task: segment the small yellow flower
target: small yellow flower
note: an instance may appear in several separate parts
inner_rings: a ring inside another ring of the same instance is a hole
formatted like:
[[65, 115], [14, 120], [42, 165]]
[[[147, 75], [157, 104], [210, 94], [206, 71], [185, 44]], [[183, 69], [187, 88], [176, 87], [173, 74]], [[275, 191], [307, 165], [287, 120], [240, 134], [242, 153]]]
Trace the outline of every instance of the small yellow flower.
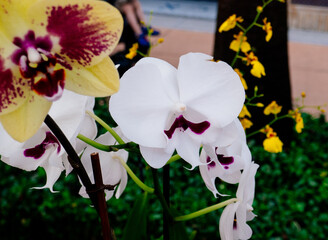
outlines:
[[246, 41], [247, 39], [247, 37], [242, 34], [244, 33], [240, 31], [238, 35], [233, 35], [235, 39], [235, 40], [232, 41], [229, 47], [232, 50], [236, 52], [238, 52], [240, 46], [241, 51], [245, 53], [246, 53], [251, 50], [251, 48], [250, 44]]
[[240, 121], [244, 129], [245, 130], [251, 127], [253, 124], [249, 119], [245, 118], [241, 119], [240, 120]]
[[262, 78], [261, 77], [266, 75], [265, 72], [264, 66], [258, 61], [252, 61], [251, 63], [253, 67], [252, 67], [251, 71], [250, 71], [252, 75], [258, 78]]
[[124, 56], [128, 59], [132, 59], [131, 60], [137, 55], [138, 43], [134, 43], [130, 49], [129, 48], [129, 53]]
[[324, 109], [320, 109], [321, 114], [322, 113], [325, 113], [325, 110]]
[[243, 117], [248, 116], [250, 119], [251, 117], [251, 115], [246, 106], [247, 105], [244, 105], [239, 115], [240, 118], [245, 118]]
[[259, 107], [264, 107], [264, 104], [262, 103], [256, 103], [256, 106]]
[[258, 13], [261, 13], [263, 11], [263, 7], [261, 6], [257, 6], [257, 9], [256, 9]]
[[290, 111], [289, 114], [290, 114], [292, 118], [294, 118], [296, 123], [295, 127], [295, 131], [296, 129], [297, 133], [301, 133], [303, 128], [304, 128], [304, 122], [300, 112], [299, 112], [297, 108], [295, 111]]
[[157, 41], [159, 44], [164, 42], [164, 38], [159, 38]]
[[234, 70], [239, 76], [243, 86], [246, 91], [248, 88], [246, 81], [243, 77], [243, 75], [240, 71], [239, 69], [235, 68]]
[[275, 115], [280, 113], [282, 108], [282, 106], [280, 106], [275, 102], [277, 101], [272, 101], [264, 110], [264, 114], [266, 115], [273, 114]]
[[263, 144], [264, 150], [265, 150], [272, 153], [277, 153], [282, 152], [283, 143], [282, 142], [277, 136], [273, 136], [273, 137], [266, 138], [263, 142]]
[[267, 135], [267, 137], [270, 137], [272, 133], [273, 134], [274, 133], [275, 134], [272, 128], [268, 125], [265, 125], [267, 126], [259, 131]]
[[304, 91], [301, 93], [301, 97], [304, 98], [306, 97], [306, 93]]
[[233, 15], [229, 17], [226, 21], [223, 22], [219, 28], [219, 30], [217, 30], [221, 33], [223, 31], [228, 31], [234, 28], [235, 27], [237, 22], [241, 22], [243, 21], [242, 17], [236, 17], [236, 14], [233, 14]]
[[270, 22], [267, 22], [267, 18], [264, 18], [263, 21], [264, 24], [262, 28], [263, 28], [263, 29], [267, 34], [266, 33], [266, 38], [265, 38], [267, 42], [271, 39], [273, 33], [272, 31], [272, 27]]

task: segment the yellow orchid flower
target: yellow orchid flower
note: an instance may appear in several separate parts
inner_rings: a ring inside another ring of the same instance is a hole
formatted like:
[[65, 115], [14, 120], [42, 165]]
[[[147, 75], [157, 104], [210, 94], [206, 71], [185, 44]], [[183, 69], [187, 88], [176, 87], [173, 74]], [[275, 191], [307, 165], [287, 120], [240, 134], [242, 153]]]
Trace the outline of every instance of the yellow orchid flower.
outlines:
[[264, 18], [263, 21], [264, 24], [262, 28], [267, 34], [266, 33], [266, 38], [265, 38], [267, 42], [271, 39], [273, 33], [272, 31], [272, 27], [270, 22], [267, 22], [267, 18]]
[[289, 113], [293, 119], [295, 119], [296, 124], [295, 126], [295, 130], [298, 132], [296, 133], [301, 133], [303, 128], [304, 128], [304, 122], [302, 117], [301, 114], [297, 108], [295, 111], [290, 111]]
[[245, 130], [249, 128], [251, 128], [251, 127], [253, 124], [250, 120], [246, 118], [242, 118], [241, 120], [240, 118], [240, 121], [244, 129]]
[[261, 78], [261, 77], [266, 75], [264, 66], [258, 61], [258, 59], [253, 52], [249, 52], [251, 53], [245, 53], [246, 57], [243, 57], [242, 60], [245, 61], [247, 66], [251, 64], [253, 66], [250, 72], [251, 72], [252, 75], [256, 77]]
[[131, 60], [137, 55], [137, 50], [139, 46], [138, 43], [134, 43], [130, 49], [129, 48], [129, 53], [124, 56], [128, 59], [132, 59]]
[[246, 106], [247, 105], [244, 105], [239, 115], [240, 118], [245, 118], [243, 117], [248, 116], [250, 119], [251, 117], [251, 115]]
[[282, 106], [280, 106], [275, 102], [277, 101], [272, 101], [264, 110], [264, 114], [266, 115], [273, 114], [275, 115], [280, 113], [282, 108]]
[[232, 41], [229, 47], [232, 50], [236, 52], [238, 52], [240, 46], [241, 51], [245, 53], [246, 53], [251, 50], [251, 48], [250, 44], [246, 41], [247, 39], [247, 37], [242, 34], [244, 33], [240, 31], [238, 35], [234, 35], [232, 36], [236, 39]]
[[276, 153], [282, 152], [283, 143], [282, 142], [277, 136], [272, 136], [274, 137], [266, 138], [263, 142], [264, 151], [265, 149], [267, 152]]
[[234, 15], [231, 15], [228, 19], [223, 22], [219, 28], [218, 32], [219, 30], [220, 34], [222, 31], [228, 31], [234, 28], [235, 27], [237, 22], [241, 22], [243, 21], [242, 17], [236, 17], [236, 14], [232, 14]]
[[15, 139], [22, 142], [34, 135], [41, 125], [51, 106], [52, 102], [60, 98], [64, 87], [80, 94], [100, 97], [110, 95], [116, 92], [119, 86], [119, 77], [113, 62], [107, 57], [116, 46], [121, 34], [123, 26], [122, 18], [118, 10], [107, 3], [101, 1], [85, 0], [23, 0], [2, 0], [0, 11], [0, 122], [8, 133]]
[[246, 81], [243, 77], [242, 71], [241, 73], [240, 70], [237, 68], [234, 69], [234, 70], [239, 76], [243, 86], [246, 91], [248, 88]]

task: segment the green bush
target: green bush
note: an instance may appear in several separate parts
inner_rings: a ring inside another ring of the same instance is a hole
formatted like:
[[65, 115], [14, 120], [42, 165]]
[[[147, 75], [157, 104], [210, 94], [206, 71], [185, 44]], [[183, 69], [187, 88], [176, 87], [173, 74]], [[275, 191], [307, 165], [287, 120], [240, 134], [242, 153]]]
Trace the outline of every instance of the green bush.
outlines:
[[[302, 134], [295, 134], [295, 139], [283, 153], [273, 154], [265, 152], [262, 147], [257, 145], [253, 141], [249, 143], [254, 161], [260, 165], [256, 178], [256, 193], [254, 205], [254, 213], [258, 215], [250, 224], [253, 230], [253, 239], [325, 239], [328, 234], [328, 212], [326, 211], [328, 203], [328, 126], [323, 117], [316, 119], [304, 113], [305, 128]], [[81, 198], [78, 194], [79, 186], [78, 181], [73, 173], [67, 177], [62, 176], [53, 188], [60, 193], [51, 193], [47, 190], [30, 189], [35, 186], [42, 186], [45, 181], [45, 174], [42, 169], [35, 172], [26, 172], [12, 168], [1, 162], [0, 167], [1, 176], [0, 181], [0, 233], [1, 239], [101, 239], [101, 232], [99, 220], [94, 209], [89, 206], [90, 200]], [[215, 199], [210, 191], [205, 187], [197, 169], [190, 171], [186, 169], [187, 165], [181, 160], [171, 165], [170, 174], [172, 178], [171, 185], [171, 204], [181, 215], [189, 213], [218, 202], [227, 198]], [[135, 198], [142, 191], [130, 180], [128, 186], [119, 200], [113, 198], [108, 203], [108, 209], [111, 225], [115, 230], [116, 236], [120, 239], [130, 211], [133, 205]], [[193, 220], [186, 222], [188, 233], [196, 230], [196, 239], [206, 240], [219, 239], [219, 218], [221, 210]], [[161, 237], [162, 223], [161, 207], [155, 197], [149, 199], [152, 214], [148, 219], [149, 239], [157, 239]], [[151, 185], [151, 171], [144, 168], [144, 164], [133, 155], [129, 160], [129, 165], [144, 181]], [[219, 191], [233, 193], [236, 189], [236, 185], [227, 185], [217, 181]]]

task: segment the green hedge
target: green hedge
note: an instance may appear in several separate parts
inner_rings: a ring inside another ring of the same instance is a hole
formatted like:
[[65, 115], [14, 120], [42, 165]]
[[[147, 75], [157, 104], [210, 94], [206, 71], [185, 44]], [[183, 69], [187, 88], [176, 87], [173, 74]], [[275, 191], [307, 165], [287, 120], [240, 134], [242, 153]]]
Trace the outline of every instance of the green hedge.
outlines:
[[[256, 219], [250, 223], [254, 233], [252, 239], [325, 239], [328, 234], [328, 214], [327, 210], [328, 202], [328, 126], [323, 117], [316, 119], [304, 113], [305, 123], [305, 128], [303, 133], [299, 135], [295, 134], [295, 139], [283, 153], [277, 154], [267, 153], [253, 142], [249, 143], [255, 161], [260, 165], [256, 178], [256, 194], [254, 206], [254, 212], [258, 215]], [[31, 173], [12, 168], [0, 162], [0, 239], [100, 239], [100, 224], [94, 209], [89, 206], [89, 200], [81, 198], [78, 194], [79, 184], [75, 176], [70, 174], [66, 179], [63, 175], [54, 187], [60, 193], [51, 193], [47, 190], [40, 190], [30, 189], [34, 186], [42, 186], [45, 182], [45, 173], [41, 170]], [[179, 161], [172, 165], [170, 174], [174, 180], [171, 185], [171, 202], [180, 214], [186, 214], [227, 198], [215, 199], [210, 191], [206, 189], [197, 169], [190, 171], [184, 168], [184, 161]], [[111, 225], [114, 227], [117, 238], [121, 237], [128, 214], [132, 207], [136, 195], [142, 193], [131, 180], [120, 200], [112, 199], [108, 202]], [[206, 240], [219, 239], [219, 211], [187, 222], [188, 232], [196, 231], [196, 239]], [[161, 208], [156, 199], [150, 197], [151, 211], [155, 213], [150, 216], [148, 221], [149, 239], [159, 239], [161, 234]], [[144, 170], [144, 165], [136, 157], [132, 157], [128, 162], [135, 172], [151, 185], [149, 169]], [[236, 186], [232, 185], [228, 186], [218, 181], [217, 186], [223, 192], [234, 192]]]

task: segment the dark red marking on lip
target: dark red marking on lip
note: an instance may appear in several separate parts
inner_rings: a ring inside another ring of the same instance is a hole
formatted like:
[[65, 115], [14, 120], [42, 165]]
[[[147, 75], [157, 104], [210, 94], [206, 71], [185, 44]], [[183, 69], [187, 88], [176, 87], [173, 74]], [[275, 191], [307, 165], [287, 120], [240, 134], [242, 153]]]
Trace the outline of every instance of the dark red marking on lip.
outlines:
[[180, 115], [180, 116], [176, 118], [169, 130], [164, 130], [164, 132], [167, 136], [170, 140], [171, 139], [176, 129], [182, 128], [184, 131], [188, 129], [188, 128], [193, 132], [199, 135], [203, 133], [210, 127], [210, 123], [207, 121], [202, 122], [198, 123], [193, 123], [187, 120], [182, 116], [184, 115]]
[[234, 161], [234, 157], [230, 156], [231, 157], [225, 157], [224, 155], [220, 154], [217, 155], [218, 160], [221, 164], [222, 165], [223, 165], [225, 169], [227, 169], [230, 167], [227, 165], [231, 165]]
[[26, 149], [24, 152], [24, 156], [27, 157], [31, 157], [35, 159], [38, 159], [42, 157], [46, 150], [48, 145], [52, 144], [53, 145], [57, 145], [57, 153], [59, 153], [60, 152], [61, 146], [59, 143], [59, 142], [55, 136], [50, 132], [46, 132], [46, 136], [42, 143], [37, 145], [33, 148]]
[[207, 165], [209, 171], [211, 168], [215, 168], [216, 164], [213, 160], [212, 162], [211, 159], [208, 155], [206, 160], [208, 164]]
[[117, 33], [105, 31], [106, 29], [106, 23], [92, 16], [90, 12], [93, 8], [91, 5], [87, 4], [80, 6], [76, 4], [72, 5], [68, 5], [64, 6], [54, 6], [47, 11], [48, 19], [47, 31], [51, 34], [60, 38], [59, 43], [62, 48], [60, 54], [63, 54], [76, 61], [80, 64], [84, 66], [89, 64], [94, 56], [98, 56], [115, 43], [118, 37]]

